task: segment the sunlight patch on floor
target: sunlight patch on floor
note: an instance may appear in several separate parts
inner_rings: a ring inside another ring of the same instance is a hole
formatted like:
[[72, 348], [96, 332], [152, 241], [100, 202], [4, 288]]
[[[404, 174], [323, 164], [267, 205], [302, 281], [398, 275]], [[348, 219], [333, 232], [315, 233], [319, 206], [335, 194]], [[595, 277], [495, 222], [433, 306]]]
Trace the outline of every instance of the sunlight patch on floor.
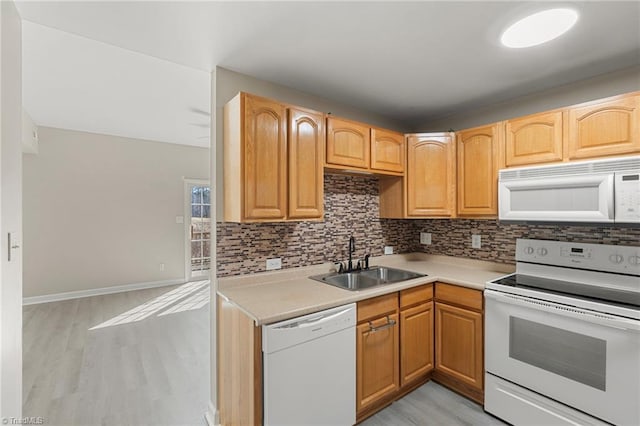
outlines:
[[210, 297], [210, 289], [206, 287], [175, 304], [157, 315], [162, 316], [186, 311], [198, 309], [204, 306], [209, 303]]
[[[206, 305], [209, 300], [209, 280], [202, 280], [183, 284], [177, 288], [144, 303], [89, 329], [94, 330], [112, 326], [135, 322], [143, 320], [155, 314], [162, 315], [169, 313], [175, 313], [193, 309], [198, 309]], [[167, 310], [172, 312], [161, 312]]]

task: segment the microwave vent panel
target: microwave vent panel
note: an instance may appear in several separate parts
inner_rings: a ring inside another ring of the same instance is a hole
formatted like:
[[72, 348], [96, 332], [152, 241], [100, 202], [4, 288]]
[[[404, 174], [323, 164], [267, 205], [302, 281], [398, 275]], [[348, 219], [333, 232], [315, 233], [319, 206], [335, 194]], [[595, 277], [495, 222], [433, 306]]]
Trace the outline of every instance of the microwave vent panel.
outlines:
[[574, 163], [567, 163], [545, 166], [508, 169], [504, 169], [499, 172], [499, 181], [506, 181], [520, 179], [571, 176], [580, 175], [600, 174], [627, 171], [632, 171], [636, 172], [640, 171], [640, 157], [632, 157], [620, 158]]

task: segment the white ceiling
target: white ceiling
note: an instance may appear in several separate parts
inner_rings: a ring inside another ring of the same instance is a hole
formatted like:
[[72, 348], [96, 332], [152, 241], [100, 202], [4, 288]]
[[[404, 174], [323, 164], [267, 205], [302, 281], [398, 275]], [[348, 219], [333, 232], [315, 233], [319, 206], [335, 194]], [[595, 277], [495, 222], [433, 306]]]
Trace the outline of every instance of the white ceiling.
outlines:
[[198, 113], [193, 110], [209, 112], [210, 98], [210, 74], [205, 72], [120, 48], [29, 22], [23, 22], [23, 102], [25, 109], [38, 125], [205, 147], [209, 146], [209, 114]]
[[[391, 117], [407, 123], [407, 127], [456, 111], [501, 101], [627, 67], [640, 64], [640, 2], [571, 2], [581, 16], [572, 31], [546, 45], [520, 50], [507, 49], [498, 44], [499, 33], [514, 20], [528, 13], [567, 2], [305, 2], [17, 2], [23, 19], [50, 27], [26, 23], [24, 27], [25, 106], [37, 123], [189, 144], [207, 144], [202, 111], [209, 111], [209, 71], [220, 66]], [[72, 36], [50, 28], [83, 36]]]

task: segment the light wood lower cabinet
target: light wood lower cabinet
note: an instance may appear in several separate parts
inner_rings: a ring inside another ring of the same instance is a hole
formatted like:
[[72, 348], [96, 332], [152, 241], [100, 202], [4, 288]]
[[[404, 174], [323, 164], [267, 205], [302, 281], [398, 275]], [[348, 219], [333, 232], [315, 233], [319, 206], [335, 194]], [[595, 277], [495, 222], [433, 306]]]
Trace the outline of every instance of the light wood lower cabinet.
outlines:
[[358, 303], [358, 323], [356, 331], [356, 361], [356, 405], [357, 419], [361, 420], [380, 407], [391, 401], [400, 387], [399, 374], [399, 343], [398, 300], [397, 293], [366, 300]]
[[[432, 378], [441, 383], [482, 404], [483, 400], [482, 292], [475, 290], [442, 283], [424, 285], [357, 302], [356, 348], [356, 420], [360, 422]], [[263, 396], [262, 391], [262, 329], [237, 306], [218, 296], [217, 301], [218, 391], [217, 398], [221, 425], [262, 425]]]
[[481, 291], [440, 283], [436, 283], [435, 321], [435, 370], [433, 376], [436, 380], [483, 405], [484, 398], [483, 324], [482, 297]]
[[433, 335], [433, 284], [427, 284], [387, 295], [363, 301], [358, 303], [357, 350], [357, 420], [362, 420], [428, 380], [434, 364]]
[[429, 378], [434, 366], [434, 356], [433, 333], [434, 329], [433, 296], [433, 283], [403, 290], [399, 293], [400, 313], [400, 375], [401, 387], [404, 392], [409, 391]]
[[255, 325], [253, 320], [235, 305], [218, 296], [217, 303], [217, 402], [220, 418], [220, 425], [261, 425], [263, 421], [262, 366], [262, 340], [261, 327]]

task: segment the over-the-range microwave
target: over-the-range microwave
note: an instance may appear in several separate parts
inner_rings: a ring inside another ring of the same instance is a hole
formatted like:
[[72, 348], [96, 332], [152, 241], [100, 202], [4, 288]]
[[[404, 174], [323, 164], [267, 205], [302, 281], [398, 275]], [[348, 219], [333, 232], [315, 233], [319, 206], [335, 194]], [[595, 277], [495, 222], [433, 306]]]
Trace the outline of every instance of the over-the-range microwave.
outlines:
[[551, 165], [506, 169], [500, 170], [498, 188], [499, 219], [506, 221], [590, 222], [627, 223], [640, 223], [640, 156], [565, 163]]

